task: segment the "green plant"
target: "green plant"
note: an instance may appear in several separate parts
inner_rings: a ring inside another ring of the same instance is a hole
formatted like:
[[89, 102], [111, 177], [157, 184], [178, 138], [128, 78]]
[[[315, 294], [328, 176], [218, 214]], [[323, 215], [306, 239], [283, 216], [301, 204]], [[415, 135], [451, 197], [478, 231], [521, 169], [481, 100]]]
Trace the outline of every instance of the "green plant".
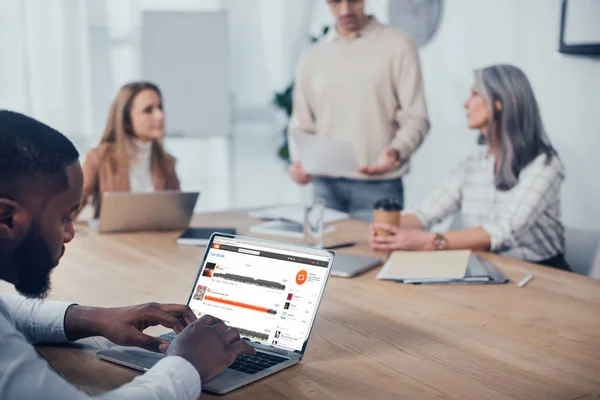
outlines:
[[276, 93], [274, 97], [274, 105], [285, 112], [288, 118], [288, 124], [284, 127], [283, 132], [284, 140], [283, 144], [279, 147], [278, 152], [278, 157], [285, 161], [289, 161], [290, 159], [288, 143], [288, 130], [289, 120], [292, 114], [293, 100], [293, 93], [294, 85], [292, 82], [285, 90], [281, 92]]
[[[289, 119], [291, 118], [293, 107], [293, 98], [294, 84], [293, 82], [282, 91], [275, 93], [273, 100], [274, 105], [285, 112], [288, 118], [288, 123], [283, 130], [284, 141], [278, 150], [278, 157], [285, 161], [289, 161], [290, 159], [288, 143], [288, 133]], [[311, 37], [311, 43], [314, 43], [327, 34], [329, 30], [329, 26], [325, 26], [322, 31], [322, 35], [319, 37]]]

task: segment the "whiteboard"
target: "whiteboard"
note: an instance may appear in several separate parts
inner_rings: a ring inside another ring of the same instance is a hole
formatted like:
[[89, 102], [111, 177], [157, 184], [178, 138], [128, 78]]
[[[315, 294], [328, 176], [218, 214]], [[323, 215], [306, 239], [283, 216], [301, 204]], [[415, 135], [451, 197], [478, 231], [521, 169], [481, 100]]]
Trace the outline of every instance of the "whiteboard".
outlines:
[[144, 11], [142, 22], [142, 63], [141, 67], [143, 79], [156, 83], [162, 91], [165, 111], [167, 136], [227, 136], [231, 134], [231, 98], [229, 64], [229, 45], [226, 12], [160, 11]]

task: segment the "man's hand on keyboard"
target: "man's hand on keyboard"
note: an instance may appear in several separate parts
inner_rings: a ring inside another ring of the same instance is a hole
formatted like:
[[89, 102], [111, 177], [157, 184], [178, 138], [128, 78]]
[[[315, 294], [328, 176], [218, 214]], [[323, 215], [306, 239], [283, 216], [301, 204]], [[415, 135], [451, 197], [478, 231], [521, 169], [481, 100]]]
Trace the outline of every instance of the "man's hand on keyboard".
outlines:
[[197, 369], [203, 383], [221, 372], [235, 361], [241, 354], [255, 354], [255, 350], [245, 341], [241, 340], [237, 330], [226, 325], [220, 320], [211, 316], [205, 315], [185, 328], [173, 341], [167, 349], [166, 354], [180, 356], [190, 362]]
[[93, 308], [74, 305], [69, 308], [65, 317], [65, 330], [70, 341], [92, 336], [103, 336], [118, 345], [141, 347], [153, 351], [166, 352], [169, 344], [162, 339], [144, 334], [144, 330], [151, 326], [161, 325], [172, 329], [179, 334], [184, 328], [197, 319], [193, 312], [188, 306], [175, 304], [166, 304], [149, 303], [130, 307], [106, 308]]

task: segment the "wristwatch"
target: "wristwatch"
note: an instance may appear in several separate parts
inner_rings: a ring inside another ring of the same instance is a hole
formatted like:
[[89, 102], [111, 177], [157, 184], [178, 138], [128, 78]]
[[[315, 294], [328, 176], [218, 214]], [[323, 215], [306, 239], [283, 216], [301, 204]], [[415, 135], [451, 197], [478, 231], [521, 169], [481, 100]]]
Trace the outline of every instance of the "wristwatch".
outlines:
[[394, 149], [396, 153], [396, 159], [393, 164], [392, 168], [394, 169], [398, 169], [402, 165], [400, 152], [399, 151]]
[[447, 248], [447, 241], [445, 237], [441, 234], [440, 233], [436, 233], [434, 239], [434, 246], [435, 250], [446, 250]]

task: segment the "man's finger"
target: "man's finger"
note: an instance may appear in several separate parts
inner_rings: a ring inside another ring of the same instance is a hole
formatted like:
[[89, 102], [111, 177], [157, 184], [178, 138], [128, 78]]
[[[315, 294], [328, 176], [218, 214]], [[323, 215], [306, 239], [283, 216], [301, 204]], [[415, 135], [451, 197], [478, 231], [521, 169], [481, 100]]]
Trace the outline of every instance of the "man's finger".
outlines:
[[159, 308], [182, 319], [186, 325], [189, 324], [197, 319], [190, 307], [186, 305], [176, 304], [159, 304]]
[[168, 349], [169, 345], [169, 343], [163, 343], [165, 344], [160, 344], [158, 348], [158, 352], [162, 354], [165, 354]]
[[221, 322], [218, 323], [213, 325], [212, 324], [212, 328], [216, 330], [217, 332], [221, 333], [225, 332], [228, 328], [228, 327], [225, 323]]
[[372, 175], [378, 175], [383, 174], [387, 172], [389, 168], [387, 166], [383, 165], [377, 165], [375, 166], [374, 166], [369, 169], [369, 173]]
[[186, 324], [188, 324], [198, 319], [189, 306], [180, 304], [160, 304], [159, 306], [162, 310], [174, 315], [184, 320]]
[[370, 175], [377, 175], [385, 173], [390, 169], [390, 166], [386, 163], [378, 163], [373, 165], [366, 168], [366, 173]]
[[134, 330], [127, 344], [133, 346], [143, 348], [155, 352], [159, 352], [159, 349], [163, 349], [166, 351], [165, 344], [168, 348], [168, 343], [165, 341], [157, 337], [150, 336], [141, 332]]
[[367, 167], [363, 168], [360, 172], [362, 172], [364, 174], [369, 175], [373, 175], [371, 167]]
[[220, 319], [215, 317], [207, 314], [198, 319], [198, 323], [200, 323], [207, 326], [211, 326], [219, 323], [223, 323], [224, 322]]
[[372, 175], [376, 174], [376, 166], [367, 166], [360, 168], [359, 171], [360, 172], [367, 175]]
[[150, 309], [148, 317], [153, 321], [163, 326], [173, 329], [176, 333], [180, 333], [186, 326], [185, 322], [182, 319], [159, 308]]
[[232, 328], [228, 328], [224, 331], [223, 335], [226, 341], [230, 343], [233, 343], [241, 340], [239, 332], [236, 329]]
[[305, 185], [311, 182], [314, 178], [312, 175], [303, 175], [300, 179], [300, 184]]
[[243, 340], [233, 342], [229, 348], [230, 354], [234, 357], [232, 357], [234, 361], [236, 359], [243, 354], [247, 354], [252, 355], [256, 354], [256, 350], [245, 341]]

